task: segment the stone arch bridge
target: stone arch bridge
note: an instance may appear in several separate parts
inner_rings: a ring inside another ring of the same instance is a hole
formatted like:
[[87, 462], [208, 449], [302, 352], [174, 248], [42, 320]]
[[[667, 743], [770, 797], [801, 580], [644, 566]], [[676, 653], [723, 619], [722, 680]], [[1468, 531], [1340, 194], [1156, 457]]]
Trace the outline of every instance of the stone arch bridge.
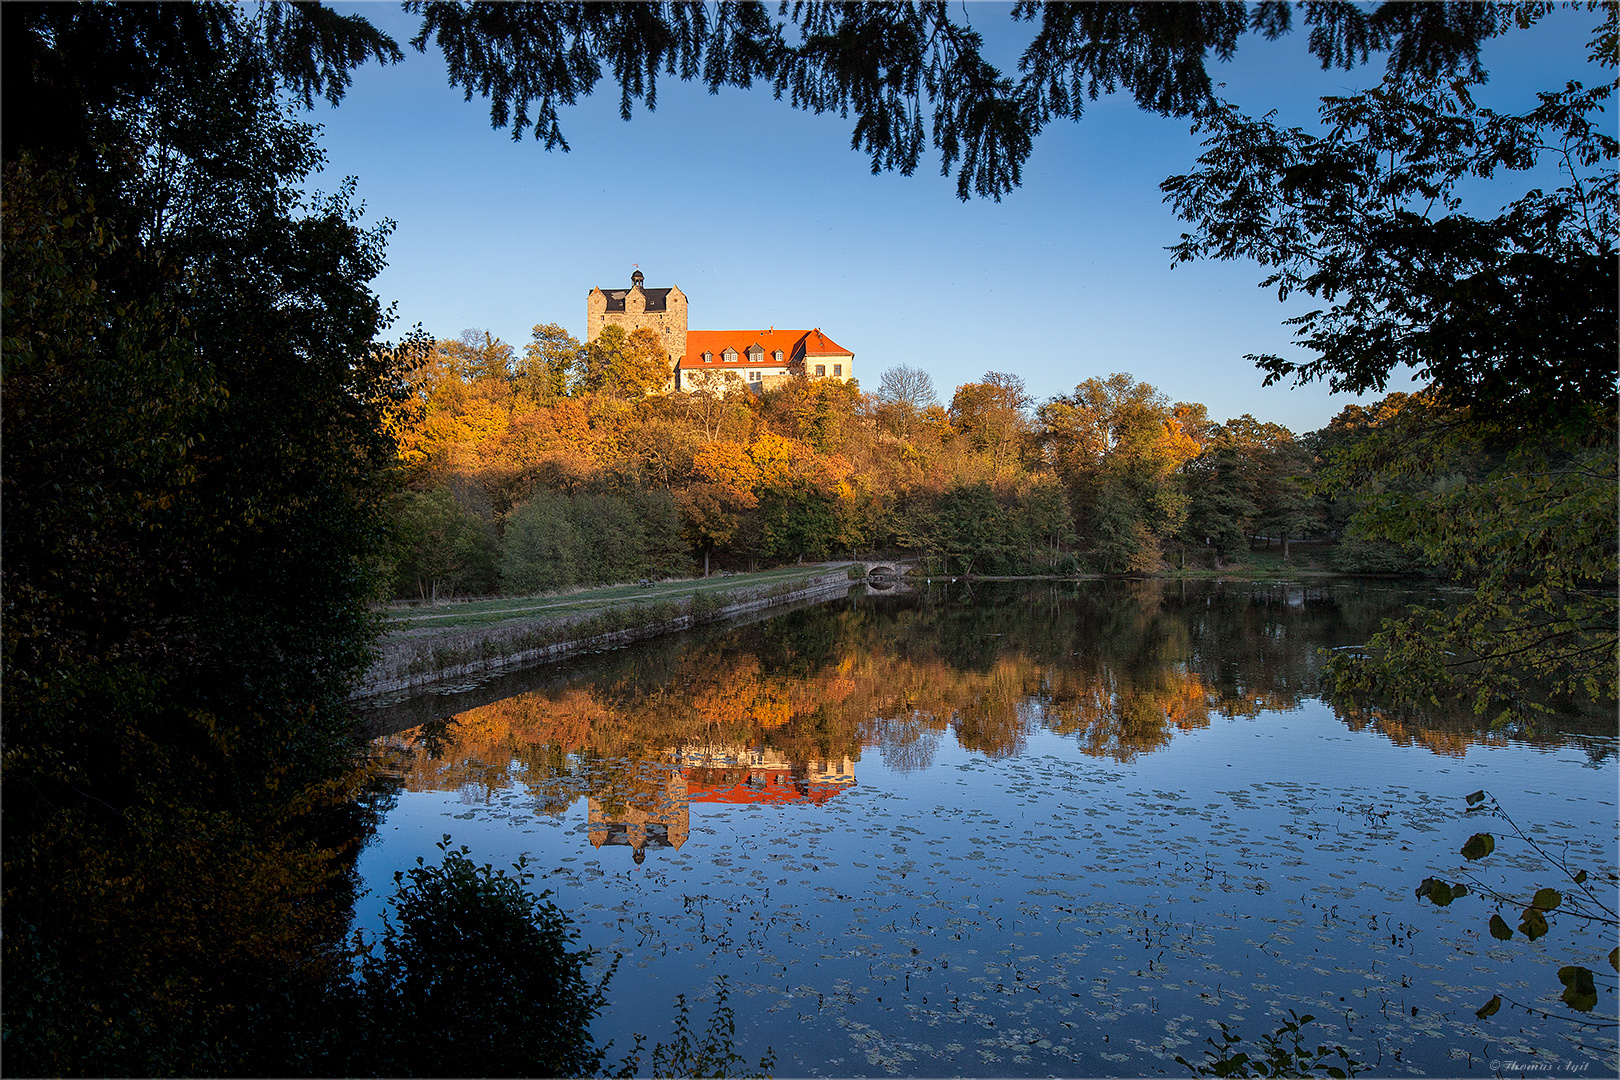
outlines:
[[857, 560], [852, 564], [863, 568], [866, 577], [900, 579], [917, 563], [916, 559], [870, 559], [868, 560]]

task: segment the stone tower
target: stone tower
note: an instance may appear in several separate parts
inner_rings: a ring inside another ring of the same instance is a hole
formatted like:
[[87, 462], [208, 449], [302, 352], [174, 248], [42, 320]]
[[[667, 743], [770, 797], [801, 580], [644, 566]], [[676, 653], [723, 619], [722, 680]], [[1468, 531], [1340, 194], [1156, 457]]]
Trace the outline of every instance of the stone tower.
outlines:
[[661, 337], [667, 354], [670, 374], [668, 386], [674, 386], [676, 364], [685, 355], [688, 324], [688, 301], [678, 287], [645, 289], [643, 274], [637, 269], [632, 275], [630, 289], [592, 288], [587, 297], [587, 344], [595, 340], [607, 325], [620, 325], [628, 335], [641, 328], [650, 328]]

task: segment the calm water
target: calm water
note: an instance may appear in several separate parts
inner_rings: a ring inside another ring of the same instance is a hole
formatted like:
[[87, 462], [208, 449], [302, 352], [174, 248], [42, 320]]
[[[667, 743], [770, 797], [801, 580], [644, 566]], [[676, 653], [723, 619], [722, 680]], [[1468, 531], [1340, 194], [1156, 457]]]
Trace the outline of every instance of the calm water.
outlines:
[[[1493, 733], [1465, 717], [1400, 720], [1340, 714], [1314, 697], [1319, 648], [1362, 641], [1394, 605], [1445, 599], [1369, 584], [1163, 585], [1157, 583], [946, 585], [907, 595], [861, 595], [738, 627], [652, 642], [445, 695], [417, 698], [374, 717], [402, 789], [359, 866], [373, 893], [360, 902], [359, 925], [376, 927], [394, 870], [436, 856], [443, 833], [499, 866], [526, 855], [592, 947], [624, 954], [596, 1035], [627, 1049], [633, 1032], [667, 1037], [676, 993], [708, 1001], [724, 976], [737, 1014], [738, 1050], [752, 1061], [773, 1047], [779, 1075], [1186, 1076], [1221, 1021], [1251, 1041], [1296, 1012], [1316, 1014], [1309, 1041], [1342, 1044], [1379, 1075], [1615, 1074], [1615, 1030], [1584, 1031], [1510, 1007], [1481, 1022], [1474, 1011], [1492, 996], [1559, 1012], [1557, 968], [1573, 962], [1604, 971], [1616, 931], [1560, 917], [1542, 940], [1496, 942], [1485, 929], [1493, 907], [1476, 894], [1439, 909], [1413, 895], [1423, 877], [1459, 878], [1461, 845], [1473, 831], [1503, 828], [1464, 813], [1464, 796], [1483, 787], [1543, 845], [1597, 877], [1616, 870], [1616, 737], [1612, 718]], [[1515, 895], [1557, 882], [1518, 845], [1502, 841], [1480, 878]], [[1601, 980], [1598, 1017], [1616, 1012], [1613, 979]]]

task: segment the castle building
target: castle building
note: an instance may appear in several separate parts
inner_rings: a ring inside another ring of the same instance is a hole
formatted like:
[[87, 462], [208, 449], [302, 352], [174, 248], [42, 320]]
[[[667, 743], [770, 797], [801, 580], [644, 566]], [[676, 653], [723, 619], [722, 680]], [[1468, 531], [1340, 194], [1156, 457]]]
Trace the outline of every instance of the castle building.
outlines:
[[633, 272], [630, 289], [592, 288], [587, 297], [587, 344], [595, 340], [607, 325], [620, 325], [627, 334], [643, 328], [653, 329], [664, 342], [672, 374], [666, 388], [686, 390], [746, 388], [757, 393], [790, 378], [831, 379], [846, 383], [853, 378], [853, 353], [832, 341], [819, 328], [804, 330], [688, 330], [688, 300], [678, 287], [647, 289], [640, 269]]
[[647, 289], [643, 286], [644, 276], [638, 268], [633, 274], [630, 289], [610, 289], [592, 288], [587, 297], [587, 344], [593, 342], [607, 325], [619, 325], [628, 335], [643, 327], [653, 330], [663, 340], [673, 377], [677, 361], [687, 352], [688, 300], [678, 287]]

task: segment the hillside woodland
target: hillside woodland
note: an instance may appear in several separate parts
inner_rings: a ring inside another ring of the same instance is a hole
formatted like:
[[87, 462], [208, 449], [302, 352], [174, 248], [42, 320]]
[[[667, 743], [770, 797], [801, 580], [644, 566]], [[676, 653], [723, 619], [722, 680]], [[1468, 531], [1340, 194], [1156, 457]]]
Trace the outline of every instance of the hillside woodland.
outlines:
[[886, 371], [876, 393], [835, 381], [795, 380], [758, 394], [723, 386], [692, 392], [646, 392], [646, 380], [620, 372], [640, 365], [632, 339], [605, 338], [583, 348], [559, 326], [538, 326], [523, 353], [481, 331], [435, 343], [411, 374], [411, 393], [390, 419], [403, 485], [392, 506], [391, 581], [397, 597], [520, 592], [877, 552], [921, 559], [940, 572], [971, 574], [1155, 573], [1169, 569], [1221, 568], [1261, 544], [1288, 556], [1293, 540], [1341, 538], [1338, 566], [1358, 571], [1415, 572], [1425, 567], [1414, 553], [1366, 537], [1353, 526], [1355, 493], [1317, 485], [1324, 457], [1354, 443], [1410, 402], [1398, 393], [1370, 408], [1350, 406], [1326, 429], [1301, 436], [1247, 415], [1216, 423], [1202, 404], [1177, 402], [1127, 374], [1086, 379], [1065, 395], [1036, 404], [1017, 375], [991, 372], [940, 402], [926, 373], [901, 366]]

